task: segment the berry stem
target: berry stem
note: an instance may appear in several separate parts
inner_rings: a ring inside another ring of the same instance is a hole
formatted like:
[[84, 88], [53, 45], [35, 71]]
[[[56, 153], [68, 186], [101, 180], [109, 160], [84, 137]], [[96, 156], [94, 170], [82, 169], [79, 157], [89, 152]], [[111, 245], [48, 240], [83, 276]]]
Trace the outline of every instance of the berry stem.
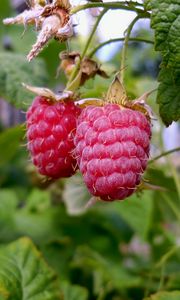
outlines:
[[105, 8], [97, 18], [97, 19], [95, 23], [87, 41], [85, 45], [84, 50], [83, 50], [80, 58], [76, 65], [76, 66], [69, 79], [66, 88], [66, 90], [70, 90], [71, 89], [71, 85], [74, 80], [78, 74], [80, 67], [81, 62], [85, 56], [86, 54], [93, 37], [102, 18], [107, 11], [109, 9]]
[[128, 2], [118, 1], [116, 2], [104, 2], [106, 3], [100, 2], [90, 3], [82, 5], [79, 5], [71, 9], [70, 13], [73, 14], [74, 14], [82, 10], [88, 9], [89, 8], [98, 7], [102, 7], [112, 9], [119, 9], [131, 11], [134, 11], [138, 13], [142, 13], [143, 11], [148, 17], [151, 15], [147, 12], [145, 12], [144, 11], [144, 10], [138, 8], [135, 6], [142, 6], [143, 8], [143, 4], [141, 4], [137, 2]]
[[90, 34], [85, 46], [84, 50], [83, 51], [81, 56], [81, 60], [85, 57], [86, 53], [91, 42], [93, 37], [100, 22], [105, 13], [106, 13], [108, 9], [106, 7], [100, 14], [97, 19], [93, 27], [91, 34]]
[[126, 65], [126, 60], [128, 44], [131, 33], [132, 30], [134, 25], [140, 18], [140, 17], [141, 16], [137, 15], [130, 24], [127, 29], [126, 34], [124, 41], [123, 49], [122, 50], [121, 64], [120, 77], [123, 84], [124, 82], [125, 71]]
[[[92, 50], [88, 55], [88, 57], [90, 57], [91, 58], [98, 50], [106, 45], [110, 44], [111, 43], [124, 41], [126, 39], [124, 38], [114, 38], [116, 39], [111, 39], [104, 42], [100, 44], [99, 44], [93, 49]], [[151, 40], [140, 38], [129, 38], [129, 41], [140, 42], [142, 42], [150, 44], [154, 44], [155, 43]]]
[[163, 157], [171, 154], [175, 152], [176, 152], [180, 151], [180, 147], [179, 147], [172, 149], [168, 151], [164, 152], [150, 160], [149, 160], [148, 164], [150, 164]]

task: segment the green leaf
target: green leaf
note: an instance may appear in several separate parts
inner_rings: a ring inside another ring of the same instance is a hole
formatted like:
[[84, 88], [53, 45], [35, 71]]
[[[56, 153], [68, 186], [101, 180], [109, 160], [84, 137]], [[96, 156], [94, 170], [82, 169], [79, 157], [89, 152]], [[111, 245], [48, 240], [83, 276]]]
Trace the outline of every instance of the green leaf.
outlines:
[[58, 218], [59, 214], [59, 212], [58, 208], [52, 208], [41, 212], [37, 211], [29, 212], [25, 208], [17, 211], [15, 216], [16, 228], [17, 232], [21, 235], [27, 235], [33, 238], [38, 244], [41, 243], [45, 243], [52, 239], [56, 238], [61, 232], [61, 230], [58, 226], [59, 222]]
[[172, 121], [177, 121], [180, 117], [180, 68], [179, 71], [175, 73], [175, 70], [171, 68], [162, 68], [159, 74], [159, 78], [160, 84], [158, 90], [157, 98], [157, 102], [159, 105], [159, 110], [161, 117], [166, 126], [171, 125]]
[[33, 189], [28, 198], [27, 201], [25, 208], [25, 210], [32, 212], [38, 212], [40, 213], [46, 211], [51, 208], [50, 205], [51, 204], [50, 199], [50, 194], [46, 191], [45, 191], [38, 189], [34, 188], [36, 189]]
[[158, 0], [160, 1], [152, 0], [147, 0], [146, 3], [147, 9], [152, 10], [151, 19], [151, 26], [155, 31], [155, 50], [161, 52], [162, 58], [161, 69], [158, 80], [161, 82], [158, 89], [157, 102], [159, 105], [160, 114], [163, 121], [168, 127], [173, 121], [177, 121], [180, 117], [180, 52], [180, 6], [178, 0]]
[[14, 191], [9, 189], [1, 189], [0, 192], [0, 240], [7, 241], [8, 239], [12, 239], [14, 238], [14, 234], [15, 224], [14, 215], [16, 208], [18, 204], [18, 200], [16, 195]]
[[88, 293], [87, 289], [84, 288], [80, 286], [76, 285], [71, 285], [71, 284], [67, 282], [63, 282], [61, 285], [61, 289], [63, 293], [63, 300], [87, 300], [88, 298]]
[[47, 81], [47, 74], [44, 62], [40, 59], [37, 59], [29, 64], [26, 59], [23, 55], [13, 53], [9, 53], [1, 52], [0, 55], [0, 66], [1, 64], [0, 73], [0, 96], [16, 107], [26, 110], [32, 101], [34, 96], [29, 93], [23, 86], [22, 88], [22, 82], [30, 85], [37, 86], [42, 86], [46, 85]]
[[86, 205], [91, 196], [88, 192], [84, 184], [83, 183], [82, 177], [79, 173], [65, 181], [65, 187], [63, 193], [63, 199], [65, 203], [68, 214], [73, 215], [77, 215], [82, 213], [86, 211]]
[[41, 253], [39, 252], [33, 244], [30, 239], [26, 238], [22, 238], [18, 240], [1, 249], [0, 254], [0, 299], [17, 300], [56, 300], [60, 299], [60, 297], [58, 289], [58, 285], [55, 273], [51, 270], [42, 257]]
[[146, 300], [179, 300], [180, 298], [180, 291], [171, 291], [173, 292], [162, 291], [150, 296], [150, 297], [143, 299]]
[[152, 196], [152, 192], [148, 191], [145, 191], [139, 198], [136, 194], [124, 201], [121, 201], [113, 203], [113, 207], [112, 207], [116, 212], [118, 214], [126, 221], [137, 234], [144, 239], [146, 239], [149, 230], [151, 225], [152, 217], [153, 205]]
[[0, 134], [0, 166], [4, 165], [5, 164], [13, 158], [16, 153], [19, 146], [22, 141], [22, 139], [25, 134], [23, 126], [18, 126], [11, 128], [7, 129]]
[[179, 36], [180, 26], [180, 6], [178, 0], [150, 0], [148, 3], [148, 8], [152, 10], [151, 21], [151, 26], [155, 31], [155, 50], [160, 51], [165, 60], [167, 68], [168, 67], [180, 66], [180, 40]]
[[122, 266], [120, 260], [115, 262], [102, 255], [97, 252], [92, 250], [89, 246], [79, 246], [75, 252], [74, 259], [71, 265], [75, 268], [82, 268], [86, 273], [90, 272], [89, 273], [94, 276], [94, 283], [97, 293], [100, 289], [104, 289], [108, 284], [113, 288], [120, 290], [124, 288], [139, 286], [141, 283], [140, 277], [130, 273], [129, 271]]
[[3, 212], [8, 212], [9, 216], [10, 215], [12, 210], [13, 212], [18, 202], [17, 197], [14, 191], [9, 189], [1, 189], [0, 192], [0, 214], [1, 216]]

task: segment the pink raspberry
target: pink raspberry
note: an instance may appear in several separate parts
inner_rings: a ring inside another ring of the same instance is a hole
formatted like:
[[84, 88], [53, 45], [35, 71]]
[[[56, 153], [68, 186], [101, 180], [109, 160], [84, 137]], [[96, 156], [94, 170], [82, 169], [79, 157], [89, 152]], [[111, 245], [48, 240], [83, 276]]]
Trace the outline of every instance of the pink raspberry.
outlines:
[[27, 131], [28, 149], [32, 157], [32, 161], [40, 173], [53, 178], [68, 177], [75, 173], [77, 165], [75, 158], [71, 155], [74, 149], [74, 143], [73, 139], [75, 134], [76, 128], [77, 118], [80, 113], [80, 108], [76, 106], [73, 102], [58, 102], [54, 103], [46, 98], [39, 96], [37, 96], [34, 100], [26, 115], [27, 121]]
[[84, 181], [92, 195], [97, 196], [106, 201], [121, 200], [131, 195], [136, 190], [136, 186], [140, 183], [141, 175], [144, 171], [147, 165], [147, 161], [149, 156], [149, 151], [151, 132], [151, 127], [150, 123], [143, 113], [128, 108], [122, 107], [116, 104], [107, 104], [103, 107], [89, 106], [84, 109], [79, 117], [75, 138], [76, 154], [79, 168], [83, 175]]

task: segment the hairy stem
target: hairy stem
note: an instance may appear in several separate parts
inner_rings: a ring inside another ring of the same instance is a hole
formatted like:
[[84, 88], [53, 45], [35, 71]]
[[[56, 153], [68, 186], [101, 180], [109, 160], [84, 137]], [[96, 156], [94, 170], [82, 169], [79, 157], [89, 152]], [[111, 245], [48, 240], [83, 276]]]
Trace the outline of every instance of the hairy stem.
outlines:
[[[97, 45], [94, 49], [91, 50], [91, 52], [89, 52], [88, 57], [92, 57], [98, 50], [106, 45], [110, 44], [111, 43], [124, 41], [126, 39], [124, 38], [114, 38], [116, 39], [111, 39], [102, 43]], [[155, 43], [151, 40], [140, 38], [129, 38], [129, 41], [140, 42], [142, 42], [150, 44], [154, 44]]]
[[90, 34], [85, 46], [85, 47], [82, 53], [81, 58], [82, 60], [86, 54], [86, 53], [91, 42], [94, 35], [101, 20], [104, 15], [107, 11], [109, 9], [105, 8], [98, 17], [93, 27], [91, 34]]
[[149, 160], [148, 164], [150, 164], [163, 157], [171, 154], [175, 152], [176, 152], [180, 151], [180, 147], [179, 147], [172, 149], [168, 151], [164, 152], [161, 154], [157, 156], [150, 160]]
[[137, 6], [143, 6], [143, 5], [137, 2], [128, 2], [119, 1], [115, 2], [104, 2], [106, 3], [101, 2], [97, 2], [80, 5], [76, 6], [77, 7], [72, 8], [70, 13], [73, 14], [74, 14], [82, 10], [88, 9], [89, 8], [98, 7], [102, 7], [110, 9], [119, 9], [131, 11], [134, 11], [138, 13], [143, 13], [147, 16], [149, 17], [150, 15], [149, 13], [141, 9], [137, 8]]
[[122, 51], [121, 63], [121, 67], [120, 74], [122, 83], [124, 83], [124, 77], [125, 73], [126, 61], [127, 52], [128, 44], [131, 32], [135, 23], [141, 18], [139, 17], [141, 16], [137, 15], [130, 24], [127, 29], [126, 34], [124, 41], [124, 43]]

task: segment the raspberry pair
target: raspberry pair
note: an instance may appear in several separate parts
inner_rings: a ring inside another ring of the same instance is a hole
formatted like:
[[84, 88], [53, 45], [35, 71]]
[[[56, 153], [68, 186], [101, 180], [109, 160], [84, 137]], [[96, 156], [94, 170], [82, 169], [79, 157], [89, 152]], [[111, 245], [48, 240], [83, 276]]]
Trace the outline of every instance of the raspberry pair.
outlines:
[[141, 180], [141, 176], [146, 167], [149, 154], [149, 148], [151, 133], [151, 127], [149, 119], [142, 112], [121, 106], [117, 104], [106, 104], [103, 106], [96, 106], [90, 105], [82, 109], [71, 101], [53, 103], [46, 98], [37, 96], [27, 113], [27, 130], [28, 148], [31, 154], [33, 163], [41, 174], [54, 178], [68, 177], [74, 174], [78, 166], [82, 174], [84, 181], [91, 194], [100, 198], [106, 201], [121, 200], [131, 195], [136, 189]]

